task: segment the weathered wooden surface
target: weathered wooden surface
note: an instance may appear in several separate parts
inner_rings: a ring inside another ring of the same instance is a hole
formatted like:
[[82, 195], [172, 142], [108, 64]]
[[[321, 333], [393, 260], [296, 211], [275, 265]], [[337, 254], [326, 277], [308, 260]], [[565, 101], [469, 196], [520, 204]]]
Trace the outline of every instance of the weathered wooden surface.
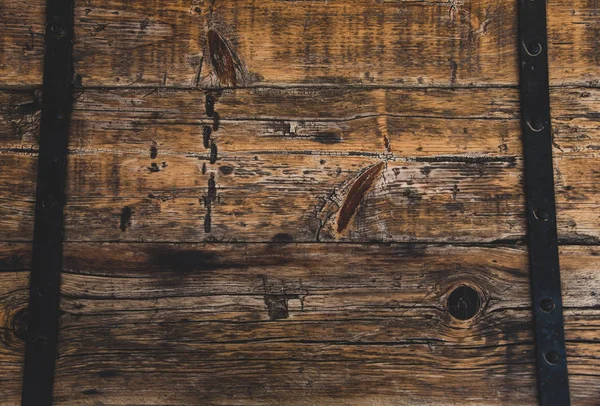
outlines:
[[20, 403], [23, 358], [24, 354], [24, 341], [27, 327], [26, 316], [26, 310], [28, 298], [28, 280], [31, 258], [31, 245], [26, 243], [0, 243], [0, 404], [7, 405], [12, 405]]
[[[529, 285], [524, 235], [515, 2], [510, 0], [436, 1], [149, 1], [77, 0], [76, 5], [74, 99], [68, 173], [60, 352], [55, 392], [57, 404], [347, 404], [535, 404], [535, 392]], [[598, 45], [599, 7], [593, 0], [548, 1], [549, 50], [559, 239], [563, 245], [561, 259], [571, 391], [574, 405], [595, 405], [600, 397], [599, 286], [600, 191], [597, 180], [600, 142]], [[0, 403], [19, 404], [24, 321], [33, 219], [39, 119], [44, 3], [7, 1], [0, 8], [0, 140]], [[448, 294], [463, 283], [477, 289], [483, 306], [472, 320], [460, 321], [449, 315]]]
[[40, 111], [39, 98], [34, 91], [0, 91], [0, 241], [31, 241], [33, 233], [33, 217], [37, 164], [37, 153]]
[[29, 271], [31, 259], [31, 242], [33, 235], [33, 222], [37, 161], [37, 136], [39, 128], [39, 98], [33, 91], [0, 91], [0, 405], [15, 405], [20, 403], [24, 344], [27, 329], [26, 310], [28, 298]]
[[[431, 1], [398, 0], [394, 1], [282, 1], [270, 0], [235, 2], [201, 0], [189, 1], [124, 2], [113, 0], [78, 2], [76, 10], [76, 71], [83, 86], [155, 86], [178, 87], [285, 85], [295, 84], [429, 86], [515, 85], [518, 81], [516, 42], [516, 4], [513, 0]], [[581, 84], [598, 83], [596, 34], [598, 6], [586, 0], [555, 0], [548, 3], [551, 52], [552, 84]], [[214, 64], [212, 60], [228, 62]]]
[[42, 83], [43, 56], [44, 49], [45, 11], [45, 0], [29, 0], [25, 2], [16, 0], [3, 0], [0, 6], [0, 28], [3, 32], [0, 36], [0, 87], [13, 86], [34, 86]]
[[[108, 241], [269, 241], [281, 233], [296, 241], [493, 241], [520, 238], [524, 235], [521, 149], [517, 91], [512, 89], [339, 90], [302, 89], [284, 90], [227, 90], [215, 99], [213, 118], [208, 117], [205, 104], [213, 95], [197, 91], [82, 91], [78, 96], [73, 120], [66, 230], [67, 240]], [[600, 142], [599, 123], [594, 111], [600, 93], [594, 89], [562, 88], [553, 90], [555, 125], [555, 156], [559, 212], [559, 233], [562, 240], [598, 241], [600, 224], [595, 174]], [[125, 206], [131, 211], [123, 228], [120, 219]], [[359, 207], [344, 205], [354, 199], [362, 202]], [[369, 179], [367, 188], [355, 189]]]
[[[56, 394], [58, 403], [94, 404], [97, 399], [110, 404], [134, 403], [141, 398], [148, 404], [197, 404], [199, 395], [209, 404], [448, 404], [448, 399], [458, 399], [465, 404], [533, 404], [535, 394], [530, 302], [526, 252], [520, 248], [503, 247], [491, 248], [414, 245], [295, 244], [207, 244], [108, 244], [68, 243], [66, 249], [61, 326], [61, 342]], [[597, 350], [599, 317], [596, 294], [600, 287], [600, 251], [594, 247], [563, 247], [562, 253], [565, 311], [573, 396], [578, 404], [593, 404], [599, 398]], [[480, 293], [482, 307], [474, 318], [463, 322], [450, 316], [447, 306], [448, 294], [465, 283]]]
[[[218, 33], [226, 46], [213, 42], [215, 49], [230, 49], [235, 54], [236, 86], [264, 84], [297, 84], [425, 86], [515, 85], [518, 80], [516, 65], [516, 5], [512, 0], [434, 1], [397, 0], [389, 1], [362, 0], [349, 4], [345, 1], [255, 1], [231, 2], [204, 0], [152, 1], [83, 0], [76, 2], [75, 36], [76, 82], [89, 86], [149, 86], [194, 87], [220, 84], [210, 61], [209, 32]], [[587, 0], [549, 0], [548, 5], [548, 34], [551, 84], [598, 84], [598, 4]], [[44, 11], [45, 3], [39, 0], [23, 2], [7, 0], [2, 3], [2, 25], [4, 34], [0, 39], [0, 85], [40, 85], [42, 78]]]

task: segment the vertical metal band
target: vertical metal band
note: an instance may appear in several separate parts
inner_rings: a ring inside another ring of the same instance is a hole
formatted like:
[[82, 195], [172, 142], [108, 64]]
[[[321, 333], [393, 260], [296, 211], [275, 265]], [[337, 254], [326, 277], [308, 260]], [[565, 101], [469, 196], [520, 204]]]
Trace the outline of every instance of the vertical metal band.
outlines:
[[54, 367], [57, 353], [59, 281], [59, 276], [62, 265], [63, 211], [65, 200], [66, 165], [68, 130], [68, 124], [72, 105], [71, 82], [72, 74], [73, 0], [48, 0], [46, 7], [46, 23], [44, 64], [37, 185], [34, 228], [33, 255], [28, 312], [28, 334], [26, 348], [22, 397], [22, 404], [30, 406], [52, 405]]
[[565, 345], [557, 235], [552, 154], [552, 138], [550, 116], [546, 21], [546, 0], [519, 0], [519, 22], [520, 88], [525, 167], [525, 188], [527, 203], [528, 240], [531, 275], [536, 347], [538, 393], [540, 405], [570, 405]]

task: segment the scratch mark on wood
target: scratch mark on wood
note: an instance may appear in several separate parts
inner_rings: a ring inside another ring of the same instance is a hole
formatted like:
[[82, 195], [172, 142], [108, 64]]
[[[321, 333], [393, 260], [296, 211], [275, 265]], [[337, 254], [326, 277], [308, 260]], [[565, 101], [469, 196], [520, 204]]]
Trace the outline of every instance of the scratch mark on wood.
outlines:
[[201, 57], [199, 62], [196, 74], [194, 81], [194, 87], [199, 87], [201, 77], [203, 61], [204, 59], [205, 58]]
[[366, 169], [357, 179], [352, 186], [339, 212], [337, 223], [337, 229], [338, 233], [343, 232], [346, 228], [366, 194], [370, 189], [374, 182], [380, 174], [385, 164], [383, 161]]

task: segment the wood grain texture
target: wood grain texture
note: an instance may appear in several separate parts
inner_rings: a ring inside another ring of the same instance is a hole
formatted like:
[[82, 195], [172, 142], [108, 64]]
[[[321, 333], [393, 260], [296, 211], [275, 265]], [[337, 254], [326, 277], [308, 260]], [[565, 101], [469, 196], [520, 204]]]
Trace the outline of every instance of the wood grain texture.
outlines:
[[0, 39], [0, 87], [19, 86], [31, 86], [40, 85], [42, 81], [45, 23], [45, 0], [33, 0], [25, 2], [14, 0], [3, 0], [0, 6], [0, 28], [2, 32]]
[[[69, 200], [66, 211], [66, 236], [67, 240], [178, 241], [271, 241], [276, 235], [285, 234], [295, 241], [370, 240], [490, 241], [521, 236], [522, 209], [518, 130], [514, 109], [515, 91], [508, 89], [451, 91], [446, 89], [350, 91], [304, 89], [274, 90], [261, 89], [208, 93], [194, 91], [160, 92], [130, 91], [84, 91], [77, 97], [71, 141]], [[379, 168], [363, 189], [355, 187], [372, 166]], [[129, 225], [121, 229], [120, 213], [127, 208], [132, 211]], [[436, 226], [440, 220], [453, 224], [453, 234]], [[421, 103], [425, 105], [412, 112], [410, 107]], [[427, 131], [427, 142], [423, 142], [421, 131]], [[344, 202], [354, 201], [345, 211]]]
[[[127, 404], [301, 405], [314, 404], [375, 405], [420, 404], [536, 404], [527, 253], [519, 244], [524, 234], [515, 1], [374, 0], [342, 1], [77, 0], [75, 10], [75, 109], [71, 125], [66, 217], [65, 271], [63, 276], [60, 357], [57, 364], [56, 403], [68, 405]], [[590, 0], [548, 0], [548, 34], [559, 241], [590, 245], [561, 247], [567, 345], [573, 405], [595, 405], [600, 397], [599, 295], [600, 190], [596, 182], [600, 155], [598, 3]], [[7, 1], [0, 10], [0, 135], [0, 404], [19, 404], [30, 248], [32, 232], [41, 94], [32, 90], [42, 82], [44, 3]], [[449, 293], [462, 284], [475, 288], [482, 304], [474, 319], [460, 322], [449, 314]], [[436, 243], [382, 244], [391, 241]]]
[[[303, 244], [111, 244], [67, 243], [62, 295], [61, 340], [56, 392], [57, 404], [129, 404], [144, 399], [145, 404], [391, 404], [448, 404], [448, 399], [458, 399], [467, 404], [535, 404], [535, 393], [529, 283], [526, 253], [522, 248], [498, 247], [494, 248], [412, 245]], [[592, 405], [598, 398], [597, 330], [600, 251], [595, 247], [563, 247], [561, 253], [567, 335], [574, 404]], [[448, 314], [447, 295], [460, 285], [472, 286], [481, 296], [482, 307], [473, 319], [462, 322]]]
[[547, 31], [550, 81], [550, 85], [567, 84], [583, 84], [596, 87], [599, 85], [600, 49], [598, 45], [598, 39], [600, 35], [600, 4], [593, 0], [578, 0], [574, 1], [551, 0], [547, 1]]
[[[513, 1], [472, 0], [447, 2], [400, 0], [382, 2], [363, 0], [349, 4], [344, 1], [262, 1], [228, 2], [204, 0], [184, 1], [122, 2], [114, 0], [87, 0], [75, 2], [75, 38], [76, 84], [95, 86], [153, 86], [184, 87], [271, 84], [295, 84], [425, 86], [516, 85], [518, 80], [516, 65], [516, 9]], [[552, 85], [579, 84], [597, 86], [599, 58], [597, 40], [600, 21], [598, 3], [588, 0], [550, 0], [547, 7], [550, 75]], [[45, 2], [37, 0], [24, 3], [8, 0], [1, 5], [3, 35], [0, 41], [0, 86], [32, 86], [41, 84], [42, 79]], [[221, 83], [211, 54], [220, 57], [210, 46], [209, 32], [217, 33], [224, 46], [237, 61], [227, 74], [235, 78]]]
[[[217, 93], [183, 90], [87, 90], [78, 92], [72, 126], [66, 236], [69, 240], [130, 241], [269, 241], [282, 232], [295, 241], [492, 241], [523, 238], [522, 154], [517, 91], [512, 89], [296, 89], [237, 89]], [[600, 137], [596, 106], [600, 94], [596, 89], [556, 88], [552, 93], [559, 230], [561, 241], [598, 242], [600, 191], [594, 182]], [[356, 182], [369, 167], [385, 163], [378, 176], [362, 194], [362, 204], [355, 206], [345, 227], [338, 227], [341, 209]], [[121, 228], [121, 212], [126, 208], [132, 212], [125, 227]]]
[[37, 152], [41, 101], [39, 92], [32, 91], [0, 91], [0, 241], [31, 241], [33, 234], [33, 218], [37, 169]]
[[20, 404], [21, 394], [22, 369], [25, 347], [24, 342], [27, 328], [26, 311], [29, 289], [28, 290], [31, 255], [31, 245], [27, 243], [0, 243], [0, 405], [13, 405]]
[[[158, 1], [154, 3], [96, 0], [78, 3], [76, 10], [76, 71], [83, 86], [125, 86], [212, 87], [308, 84], [379, 86], [463, 86], [516, 85], [518, 81], [517, 68], [516, 9], [515, 2], [483, 0], [440, 2], [436, 1], [347, 1], [253, 1], [235, 2], [215, 1], [176, 2]], [[595, 36], [598, 25], [598, 5], [586, 0], [549, 2], [548, 15], [552, 84], [598, 84]]]

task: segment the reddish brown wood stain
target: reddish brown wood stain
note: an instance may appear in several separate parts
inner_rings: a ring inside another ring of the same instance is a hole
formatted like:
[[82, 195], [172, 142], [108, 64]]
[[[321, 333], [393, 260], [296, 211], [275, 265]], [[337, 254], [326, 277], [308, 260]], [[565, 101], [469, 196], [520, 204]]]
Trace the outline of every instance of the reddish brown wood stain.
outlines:
[[236, 86], [236, 71], [240, 69], [240, 62], [236, 54], [232, 50], [223, 37], [219, 33], [214, 30], [209, 30], [207, 34], [210, 54], [212, 65], [219, 80], [221, 86]]
[[337, 223], [337, 229], [338, 233], [343, 232], [356, 212], [363, 199], [379, 176], [385, 165], [383, 161], [366, 169], [356, 180], [351, 187], [339, 212]]

